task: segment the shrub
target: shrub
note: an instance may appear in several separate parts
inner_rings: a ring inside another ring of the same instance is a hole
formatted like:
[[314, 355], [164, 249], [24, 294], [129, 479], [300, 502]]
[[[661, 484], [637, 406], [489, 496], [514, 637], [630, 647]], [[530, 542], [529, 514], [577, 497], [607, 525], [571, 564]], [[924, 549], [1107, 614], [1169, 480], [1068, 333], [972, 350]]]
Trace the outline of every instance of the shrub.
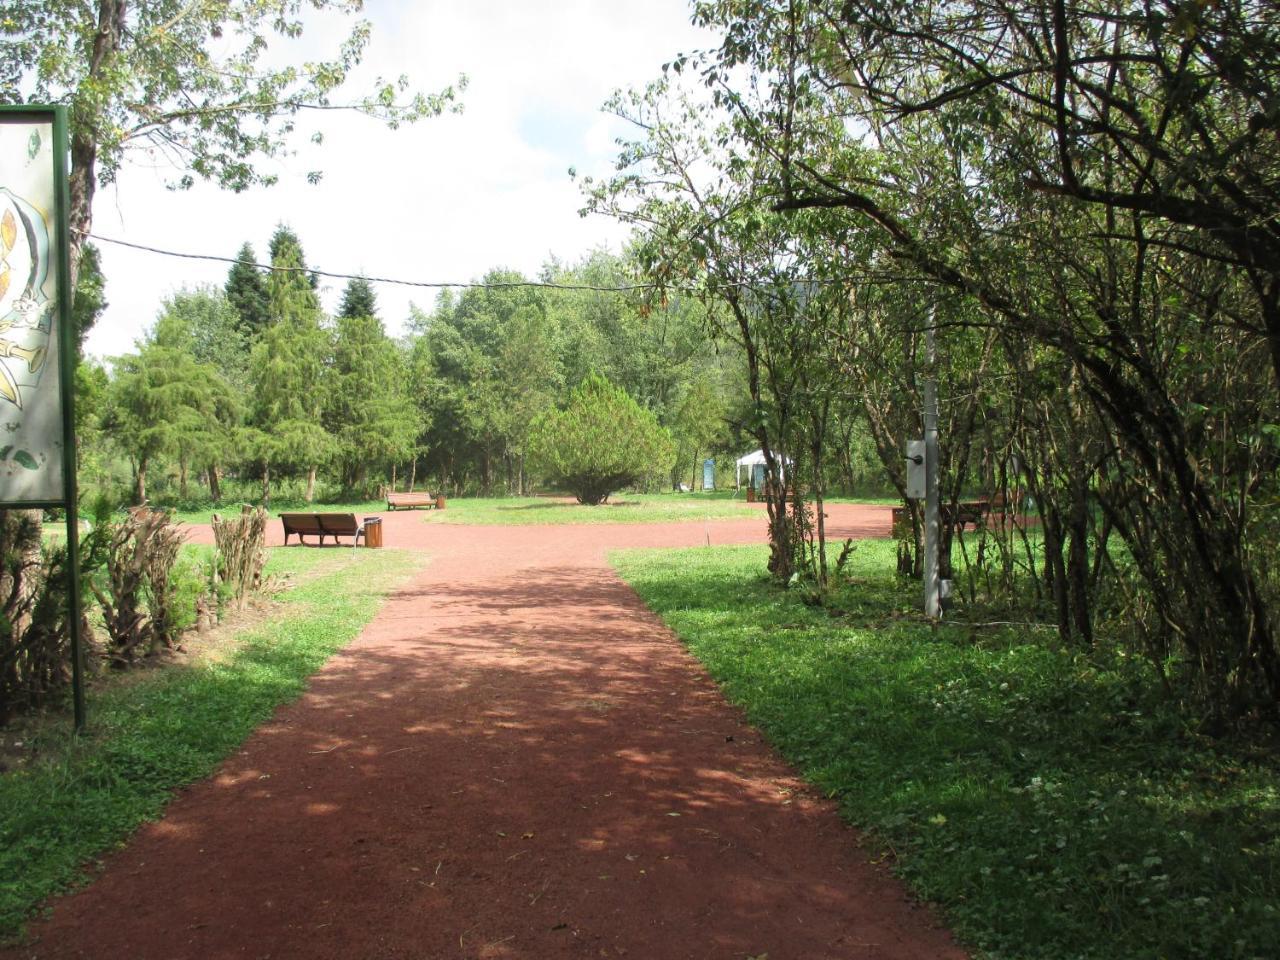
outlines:
[[638, 482], [650, 474], [668, 474], [675, 458], [675, 446], [669, 433], [660, 426], [652, 413], [640, 407], [624, 390], [614, 385], [603, 376], [592, 373], [571, 393], [566, 409], [545, 414], [532, 425], [530, 455], [534, 469], [575, 495], [581, 504], [598, 505], [614, 491]]
[[114, 666], [122, 666], [176, 644], [178, 629], [176, 604], [177, 590], [172, 574], [183, 536], [167, 512], [139, 508], [131, 511], [125, 520], [98, 528], [107, 536], [105, 584], [90, 580], [90, 587], [102, 606], [104, 622], [108, 635], [108, 657]]

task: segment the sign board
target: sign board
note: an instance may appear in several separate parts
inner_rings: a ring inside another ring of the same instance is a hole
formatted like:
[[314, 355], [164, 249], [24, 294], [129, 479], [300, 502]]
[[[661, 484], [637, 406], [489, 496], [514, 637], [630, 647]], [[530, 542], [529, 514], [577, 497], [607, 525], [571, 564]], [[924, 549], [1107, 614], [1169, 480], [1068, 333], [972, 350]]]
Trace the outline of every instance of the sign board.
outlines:
[[81, 600], [74, 423], [72, 301], [69, 259], [68, 139], [66, 106], [4, 106], [0, 106], [0, 508], [64, 507], [66, 523], [68, 630], [72, 670], [72, 687], [76, 731], [85, 727], [84, 660], [80, 634]]
[[703, 471], [702, 486], [703, 490], [710, 491], [715, 489], [715, 482], [714, 478], [715, 470], [715, 459], [704, 459], [703, 466]]
[[0, 110], [0, 505], [38, 506], [65, 503], [65, 459], [66, 429], [60, 335], [71, 309], [62, 292], [67, 287], [65, 210], [61, 196], [65, 190], [65, 134], [50, 108]]

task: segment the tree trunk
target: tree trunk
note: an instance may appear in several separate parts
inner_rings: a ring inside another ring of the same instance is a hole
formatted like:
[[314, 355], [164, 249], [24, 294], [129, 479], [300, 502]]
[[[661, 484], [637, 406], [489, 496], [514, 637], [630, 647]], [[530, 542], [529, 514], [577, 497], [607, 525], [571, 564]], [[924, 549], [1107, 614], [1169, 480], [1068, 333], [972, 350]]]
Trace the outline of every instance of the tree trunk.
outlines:
[[135, 504], [139, 506], [146, 504], [146, 477], [148, 465], [148, 456], [141, 456], [135, 470]]
[[263, 467], [262, 480], [262, 490], [261, 497], [264, 508], [269, 504], [270, 480], [270, 467], [269, 463], [265, 463]]
[[[92, 207], [96, 186], [96, 164], [98, 148], [95, 123], [72, 123], [70, 142], [71, 166], [69, 176], [69, 205], [70, 289], [75, 288], [83, 244], [92, 227]], [[98, 22], [87, 69], [88, 87], [92, 87], [110, 68], [120, 48], [122, 32], [127, 12], [127, 0], [98, 0]]]
[[185, 456], [179, 459], [179, 495], [182, 500], [186, 501], [188, 494], [188, 465]]
[[215, 504], [221, 501], [220, 480], [220, 467], [215, 463], [208, 468], [208, 483], [211, 499]]
[[393, 492], [395, 491], [397, 483], [397, 465], [393, 461], [391, 471], [390, 487]]
[[417, 458], [416, 454], [411, 463], [411, 474], [408, 488], [409, 492], [413, 492], [416, 479]]
[[314, 465], [309, 468], [308, 473], [305, 495], [305, 500], [307, 504], [311, 504], [314, 499], [314, 494], [317, 469]]

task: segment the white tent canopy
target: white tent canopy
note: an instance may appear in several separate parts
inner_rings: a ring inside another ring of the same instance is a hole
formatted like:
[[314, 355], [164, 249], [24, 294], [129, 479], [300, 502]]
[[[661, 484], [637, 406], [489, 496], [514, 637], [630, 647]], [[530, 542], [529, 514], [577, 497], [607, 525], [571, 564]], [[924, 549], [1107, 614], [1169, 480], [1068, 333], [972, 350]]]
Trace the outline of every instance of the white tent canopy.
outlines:
[[[763, 451], [758, 449], [737, 459], [735, 473], [735, 486], [740, 488], [742, 471], [746, 470], [749, 483], [757, 465], [763, 467], [766, 463]], [[783, 477], [785, 480], [785, 468], [793, 463], [789, 458], [780, 457], [783, 467]]]

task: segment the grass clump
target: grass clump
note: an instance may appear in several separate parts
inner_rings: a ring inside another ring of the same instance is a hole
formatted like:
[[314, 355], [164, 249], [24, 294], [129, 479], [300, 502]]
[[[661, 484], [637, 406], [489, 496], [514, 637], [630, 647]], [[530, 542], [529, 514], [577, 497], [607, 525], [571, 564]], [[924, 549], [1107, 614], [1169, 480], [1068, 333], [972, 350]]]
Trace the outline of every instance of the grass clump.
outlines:
[[1058, 650], [1015, 630], [979, 636], [966, 628], [944, 626], [935, 633], [916, 616], [918, 587], [893, 578], [892, 542], [860, 543], [850, 563], [853, 581], [836, 600], [842, 614], [807, 605], [763, 579], [765, 552], [757, 547], [619, 553], [613, 558], [623, 575], [680, 636], [735, 701], [808, 780], [838, 801], [845, 816], [868, 833], [920, 897], [939, 903], [959, 936], [988, 958], [1272, 958], [1280, 941], [1280, 767], [1274, 751], [1241, 741], [1209, 741], [1192, 732], [1143, 665], [1130, 660]]
[[402, 551], [272, 550], [266, 574], [293, 577], [299, 584], [279, 597], [280, 608], [268, 621], [236, 637], [228, 652], [102, 683], [89, 691], [89, 729], [81, 738], [68, 735], [69, 720], [44, 734], [38, 761], [0, 776], [0, 939], [14, 938], [33, 909], [47, 897], [84, 880], [83, 866], [123, 841], [143, 822], [158, 817], [175, 789], [206, 776], [280, 705], [301, 695], [308, 678], [337, 650], [354, 638], [375, 613], [385, 596], [421, 563], [421, 555]]

